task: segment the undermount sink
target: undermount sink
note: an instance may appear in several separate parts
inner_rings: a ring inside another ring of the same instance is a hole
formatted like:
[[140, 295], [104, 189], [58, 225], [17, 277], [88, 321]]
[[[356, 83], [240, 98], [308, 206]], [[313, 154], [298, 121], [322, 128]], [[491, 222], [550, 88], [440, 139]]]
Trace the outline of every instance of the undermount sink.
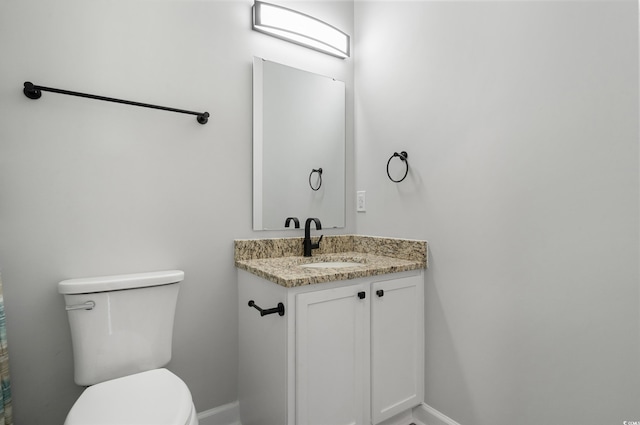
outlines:
[[349, 267], [360, 266], [364, 263], [345, 261], [331, 261], [327, 262], [318, 262], [314, 263], [302, 264], [301, 267], [308, 268], [314, 268], [318, 269], [329, 268], [344, 268]]

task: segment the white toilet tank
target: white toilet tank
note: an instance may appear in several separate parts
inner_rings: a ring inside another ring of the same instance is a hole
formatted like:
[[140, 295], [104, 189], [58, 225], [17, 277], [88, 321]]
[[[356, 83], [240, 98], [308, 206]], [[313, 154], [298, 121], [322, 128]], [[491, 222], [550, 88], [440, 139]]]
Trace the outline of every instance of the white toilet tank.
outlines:
[[58, 292], [64, 295], [71, 331], [74, 360], [75, 383], [86, 386], [140, 372], [162, 367], [170, 361], [175, 308], [180, 283], [184, 278], [184, 271], [173, 270], [167, 271], [64, 280], [58, 284]]

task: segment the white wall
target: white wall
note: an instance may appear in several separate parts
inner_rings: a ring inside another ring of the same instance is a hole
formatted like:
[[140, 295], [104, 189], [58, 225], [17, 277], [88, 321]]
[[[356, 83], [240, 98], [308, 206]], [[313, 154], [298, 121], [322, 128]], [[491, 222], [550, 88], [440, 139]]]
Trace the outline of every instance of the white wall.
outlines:
[[[367, 190], [367, 213], [357, 213], [357, 233], [427, 239], [431, 250], [426, 292], [426, 403], [464, 425], [614, 424], [640, 418], [639, 248], [638, 83], [638, 7], [636, 2], [356, 2], [356, 7], [356, 190]], [[395, 185], [386, 177], [385, 164], [391, 153], [407, 150], [411, 169], [406, 181]]]
[[[353, 60], [341, 60], [251, 31], [251, 0], [221, 1], [64, 0], [53, 2], [8, 0], [0, 2], [0, 259], [6, 308], [16, 424], [60, 424], [81, 390], [73, 383], [71, 343], [63, 299], [57, 292], [56, 283], [65, 278], [178, 268], [187, 273], [177, 306], [173, 359], [168, 367], [187, 382], [199, 412], [236, 400], [237, 338], [237, 301], [232, 239], [302, 234], [300, 230], [274, 233], [252, 232], [251, 201], [252, 59], [255, 55], [340, 79], [347, 84], [347, 111], [353, 111]], [[38, 100], [30, 100], [22, 94], [23, 81], [192, 110], [207, 110], [211, 115], [208, 125], [197, 124], [195, 117], [46, 93]], [[353, 3], [319, 2], [285, 3], [326, 20], [352, 34], [353, 30]], [[347, 114], [347, 162], [353, 161], [353, 115]], [[341, 231], [353, 231], [353, 208], [349, 205], [347, 228]], [[347, 189], [353, 191], [353, 170], [347, 174]]]
[[[351, 2], [302, 2], [290, 4], [354, 34], [357, 60], [356, 158], [353, 151], [353, 115], [347, 115], [347, 164], [356, 164], [347, 174], [347, 233], [355, 230], [352, 193], [367, 189], [367, 213], [357, 215], [358, 233], [428, 239], [433, 252], [427, 277], [427, 403], [465, 425], [601, 424], [640, 419], [638, 279], [638, 19], [636, 2], [356, 2], [356, 32]], [[251, 58], [256, 55], [347, 81], [347, 111], [353, 109], [353, 61], [336, 59], [250, 31], [250, 0], [222, 1], [63, 0], [55, 2], [4, 0], [0, 7], [0, 260], [5, 294], [16, 424], [59, 424], [80, 390], [73, 384], [70, 336], [56, 282], [71, 277], [181, 267], [188, 274], [178, 303], [172, 369], [189, 383], [199, 412], [236, 399], [236, 292], [231, 239], [296, 234], [301, 232], [251, 232]], [[191, 117], [45, 93], [39, 101], [28, 100], [20, 91], [25, 80], [41, 84], [211, 112], [213, 118], [203, 127]], [[384, 167], [390, 154], [407, 149], [412, 171], [398, 186], [387, 179]]]

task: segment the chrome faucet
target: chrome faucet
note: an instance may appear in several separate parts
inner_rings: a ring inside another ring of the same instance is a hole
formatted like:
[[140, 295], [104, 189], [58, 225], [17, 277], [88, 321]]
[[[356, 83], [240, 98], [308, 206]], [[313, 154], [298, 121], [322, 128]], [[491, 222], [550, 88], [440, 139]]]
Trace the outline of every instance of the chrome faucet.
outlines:
[[320, 247], [320, 243], [323, 237], [323, 235], [320, 236], [317, 243], [312, 243], [310, 233], [310, 223], [314, 221], [316, 230], [320, 230], [322, 229], [320, 220], [317, 218], [307, 218], [305, 225], [305, 237], [303, 242], [304, 254], [305, 257], [311, 257], [313, 249], [317, 249]]

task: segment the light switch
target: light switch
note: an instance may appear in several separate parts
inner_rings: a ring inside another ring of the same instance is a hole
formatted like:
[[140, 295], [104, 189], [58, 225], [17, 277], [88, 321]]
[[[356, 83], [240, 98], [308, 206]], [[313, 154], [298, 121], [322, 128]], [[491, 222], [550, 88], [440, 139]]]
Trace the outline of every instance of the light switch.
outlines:
[[357, 211], [360, 212], [365, 212], [366, 210], [366, 199], [365, 197], [366, 191], [357, 191]]

